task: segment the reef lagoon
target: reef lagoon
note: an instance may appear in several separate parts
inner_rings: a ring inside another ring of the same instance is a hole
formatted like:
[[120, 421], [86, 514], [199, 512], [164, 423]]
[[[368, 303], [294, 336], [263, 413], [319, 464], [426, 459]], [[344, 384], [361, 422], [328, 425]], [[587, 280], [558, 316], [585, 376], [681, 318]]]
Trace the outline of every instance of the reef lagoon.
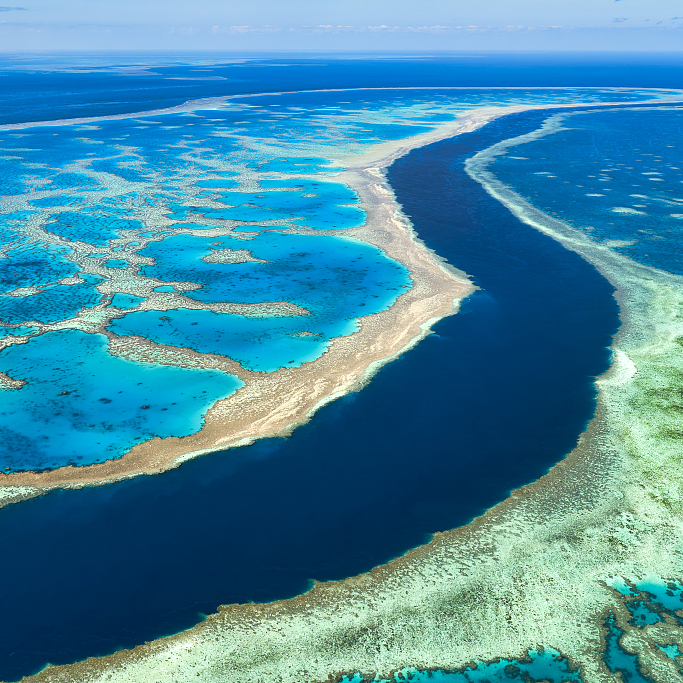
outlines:
[[[27, 80], [38, 90], [52, 74], [55, 92], [69, 82], [82, 88], [71, 109], [38, 107], [26, 87], [13, 118], [0, 127], [3, 254], [0, 297], [3, 467], [0, 537], [9, 561], [3, 564], [0, 678], [54, 681], [249, 680], [553, 680], [673, 680], [681, 641], [675, 466], [676, 458], [679, 278], [679, 91], [651, 82], [598, 87], [577, 70], [571, 87], [451, 87], [437, 58], [421, 68], [437, 85], [397, 88], [398, 64], [389, 88], [358, 81], [356, 88], [274, 93], [215, 92], [164, 93], [157, 72], [147, 81], [154, 107], [112, 104], [122, 76], [115, 66], [88, 98], [85, 74], [53, 65]], [[191, 66], [159, 64], [166, 77]], [[308, 64], [292, 64], [294, 78], [304, 79]]]

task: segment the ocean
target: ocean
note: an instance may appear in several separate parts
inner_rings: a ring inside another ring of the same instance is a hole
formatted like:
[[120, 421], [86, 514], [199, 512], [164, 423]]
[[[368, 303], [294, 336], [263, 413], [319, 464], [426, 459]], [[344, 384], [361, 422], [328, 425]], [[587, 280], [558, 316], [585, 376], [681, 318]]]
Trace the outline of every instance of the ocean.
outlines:
[[[566, 104], [559, 115], [572, 129], [522, 141], [490, 170], [535, 205], [581, 229], [588, 196], [610, 187], [618, 202], [599, 197], [600, 217], [589, 211], [597, 238], [644, 263], [678, 273], [676, 186], [643, 179], [646, 190], [629, 192], [634, 178], [655, 178], [675, 163], [660, 150], [677, 129], [680, 109], [667, 107], [576, 114], [575, 101], [638, 101], [648, 93], [611, 91], [609, 87], [680, 87], [671, 58], [649, 56], [636, 71], [626, 58], [519, 57], [511, 63], [498, 55], [403, 59], [263, 59], [252, 64], [214, 65], [207, 56], [140, 58], [140, 73], [124, 74], [121, 57], [99, 57], [100, 71], [86, 72], [83, 61], [59, 54], [36, 65], [20, 57], [0, 65], [16, 106], [2, 115], [2, 124], [109, 115], [175, 106], [191, 98], [297, 90], [431, 86], [438, 90], [387, 90], [269, 95], [239, 101], [233, 110], [207, 110], [189, 118], [179, 113], [66, 127], [0, 131], [6, 164], [0, 179], [8, 208], [2, 228], [7, 231], [6, 289], [39, 285], [50, 296], [29, 315], [8, 293], [0, 302], [6, 334], [31, 338], [0, 353], [0, 370], [13, 377], [22, 370], [39, 395], [4, 410], [7, 471], [98, 462], [117, 455], [146, 435], [179, 436], [196, 429], [208, 404], [240, 387], [234, 374], [158, 365], [145, 368], [111, 355], [91, 369], [103, 339], [75, 330], [36, 332], [89, 308], [116, 308], [108, 329], [206, 353], [224, 353], [250, 370], [268, 372], [316, 359], [332, 337], [352, 333], [362, 305], [384, 310], [411, 284], [408, 272], [378, 249], [342, 236], [363, 217], [347, 188], [333, 181], [338, 159], [385, 140], [397, 140], [480, 106], [512, 102]], [[478, 130], [411, 151], [388, 168], [387, 179], [421, 240], [478, 286], [457, 315], [438, 321], [431, 336], [380, 370], [365, 387], [322, 408], [289, 436], [199, 457], [165, 473], [95, 487], [57, 491], [1, 509], [0, 678], [15, 681], [44, 667], [106, 654], [188, 628], [223, 604], [280, 600], [303, 593], [315, 582], [355, 576], [429, 541], [432, 534], [465, 524], [506, 498], [512, 490], [539, 478], [572, 449], [596, 410], [595, 378], [607, 370], [620, 316], [612, 285], [587, 261], [516, 218], [465, 172], [464, 161], [498, 143], [535, 133], [552, 114], [534, 111], [510, 115]], [[287, 302], [305, 309], [306, 315], [245, 315], [169, 306], [165, 311], [136, 309], [156, 294], [124, 286], [102, 301], [97, 284], [134, 268], [166, 294], [211, 304], [228, 299], [241, 304]], [[622, 180], [605, 151], [654, 120], [658, 133], [646, 142], [660, 159]], [[226, 264], [220, 277], [199, 257], [224, 250], [250, 252], [238, 279]], [[56, 399], [40, 389], [43, 376], [68, 379], [65, 414], [55, 429]], [[83, 276], [61, 244], [85, 243], [97, 268]], [[44, 225], [52, 247], [36, 246], [35, 216], [48, 216]], [[240, 244], [224, 230], [220, 221], [247, 221]], [[37, 182], [45, 196], [19, 207], [13, 204]], [[539, 676], [565, 663], [540, 652]], [[95, 146], [98, 153], [91, 172], [73, 165]], [[602, 165], [591, 185], [577, 189], [586, 167]], [[183, 404], [183, 422], [164, 415], [165, 404]], [[307, 186], [286, 179], [297, 172], [316, 176]], [[327, 230], [332, 221], [335, 235], [298, 234], [302, 225], [313, 231]], [[667, 211], [667, 230], [658, 232], [651, 221]], [[192, 81], [197, 69], [226, 80]], [[225, 125], [240, 126], [239, 135], [218, 134]], [[553, 144], [578, 151], [560, 158]], [[138, 369], [124, 374], [113, 366], [127, 363]], [[475, 90], [473, 85], [504, 86], [504, 90]], [[206, 126], [203, 132], [185, 133], [190, 124]], [[564, 85], [605, 90], [557, 90]], [[76, 275], [78, 285], [59, 284]]]

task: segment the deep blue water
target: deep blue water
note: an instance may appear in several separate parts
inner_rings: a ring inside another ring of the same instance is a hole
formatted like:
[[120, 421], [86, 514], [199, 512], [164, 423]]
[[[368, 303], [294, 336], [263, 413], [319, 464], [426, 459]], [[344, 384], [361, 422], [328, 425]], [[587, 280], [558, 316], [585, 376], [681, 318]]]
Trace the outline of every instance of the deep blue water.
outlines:
[[519, 222], [463, 172], [462, 160], [498, 141], [533, 130], [546, 115], [532, 113], [507, 117], [476, 132], [414, 151], [389, 168], [389, 180], [419, 233], [429, 246], [472, 275], [481, 289], [465, 302], [460, 313], [437, 324], [436, 334], [384, 369], [362, 391], [328, 405], [289, 438], [261, 441], [247, 448], [204, 456], [166, 474], [76, 491], [59, 491], [0, 510], [0, 586], [0, 678], [14, 680], [43, 666], [107, 653], [186, 628], [222, 603], [273, 600], [304, 592], [311, 580], [340, 579], [366, 570], [428, 540], [431, 533], [464, 524], [507, 496], [511, 489], [538, 478], [570, 450], [594, 411], [593, 378], [607, 368], [611, 338], [619, 323], [611, 286], [589, 264], [548, 237]]
[[[0, 111], [0, 122], [33, 121], [133, 112], [178, 105], [189, 99], [220, 96], [228, 94], [310, 90], [324, 88], [461, 86], [466, 87], [507, 86], [553, 86], [683, 87], [683, 59], [679, 53], [509, 53], [472, 53], [396, 55], [318, 55], [266, 54], [238, 55], [252, 58], [245, 64], [218, 63], [223, 56], [225, 63], [235, 58], [235, 53], [137, 53], [130, 52], [80, 56], [76, 54], [46, 55], [42, 60], [32, 54], [29, 59], [11, 55], [0, 55], [0, 87], [13, 93], [12, 106]], [[117, 71], [115, 66], [137, 64], [150, 66], [146, 74]], [[226, 80], [195, 80], [199, 63], [202, 77], [220, 76]], [[97, 63], [105, 68], [104, 72], [87, 72]], [[56, 73], [53, 68], [62, 64], [64, 73]]]

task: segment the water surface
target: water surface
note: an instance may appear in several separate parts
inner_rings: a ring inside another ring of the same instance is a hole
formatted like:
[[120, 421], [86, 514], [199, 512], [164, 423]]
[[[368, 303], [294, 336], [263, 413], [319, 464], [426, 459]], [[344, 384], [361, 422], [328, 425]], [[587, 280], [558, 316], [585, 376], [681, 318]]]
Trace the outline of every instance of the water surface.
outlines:
[[465, 302], [460, 313], [435, 325], [435, 334], [380, 372], [367, 387], [319, 410], [314, 420], [285, 439], [270, 439], [239, 450], [203, 456], [167, 473], [79, 491], [62, 490], [0, 510], [0, 535], [5, 561], [0, 568], [1, 584], [13, 587], [0, 596], [0, 677], [13, 681], [44, 666], [108, 653], [187, 628], [223, 603], [272, 600], [296, 595], [310, 587], [310, 580], [340, 579], [363, 572], [429, 540], [431, 533], [464, 524], [507, 496], [511, 489], [536, 479], [572, 448], [596, 407], [593, 379], [607, 368], [611, 338], [619, 324], [611, 285], [577, 255], [517, 220], [463, 172], [464, 159], [496, 142], [534, 129], [542, 119], [538, 114], [511, 116], [474, 133], [414, 151], [390, 167], [389, 180], [425, 243], [471, 274], [481, 289]]

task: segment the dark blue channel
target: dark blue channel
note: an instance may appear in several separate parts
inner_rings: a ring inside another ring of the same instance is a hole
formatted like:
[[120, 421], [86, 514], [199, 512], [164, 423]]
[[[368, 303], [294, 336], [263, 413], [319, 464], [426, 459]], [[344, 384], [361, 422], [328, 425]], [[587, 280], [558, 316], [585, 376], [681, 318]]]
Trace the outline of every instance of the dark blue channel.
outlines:
[[388, 178], [419, 233], [431, 248], [474, 276], [480, 290], [465, 302], [460, 313], [437, 324], [436, 333], [380, 372], [365, 389], [326, 406], [288, 439], [270, 439], [242, 449], [203, 456], [167, 473], [95, 488], [59, 491], [0, 510], [0, 679], [15, 680], [44, 666], [104, 654], [187, 628], [222, 603], [272, 600], [296, 595], [310, 587], [310, 579], [329, 580], [355, 575], [428, 541], [431, 533], [463, 525], [506, 497], [510, 490], [538, 478], [571, 449], [595, 410], [593, 378], [608, 367], [610, 341], [620, 322], [612, 288], [592, 266], [551, 239], [521, 223], [463, 172], [463, 159], [496, 142], [535, 129], [544, 115], [528, 113], [507, 117], [476, 132], [411, 152], [392, 166]]

